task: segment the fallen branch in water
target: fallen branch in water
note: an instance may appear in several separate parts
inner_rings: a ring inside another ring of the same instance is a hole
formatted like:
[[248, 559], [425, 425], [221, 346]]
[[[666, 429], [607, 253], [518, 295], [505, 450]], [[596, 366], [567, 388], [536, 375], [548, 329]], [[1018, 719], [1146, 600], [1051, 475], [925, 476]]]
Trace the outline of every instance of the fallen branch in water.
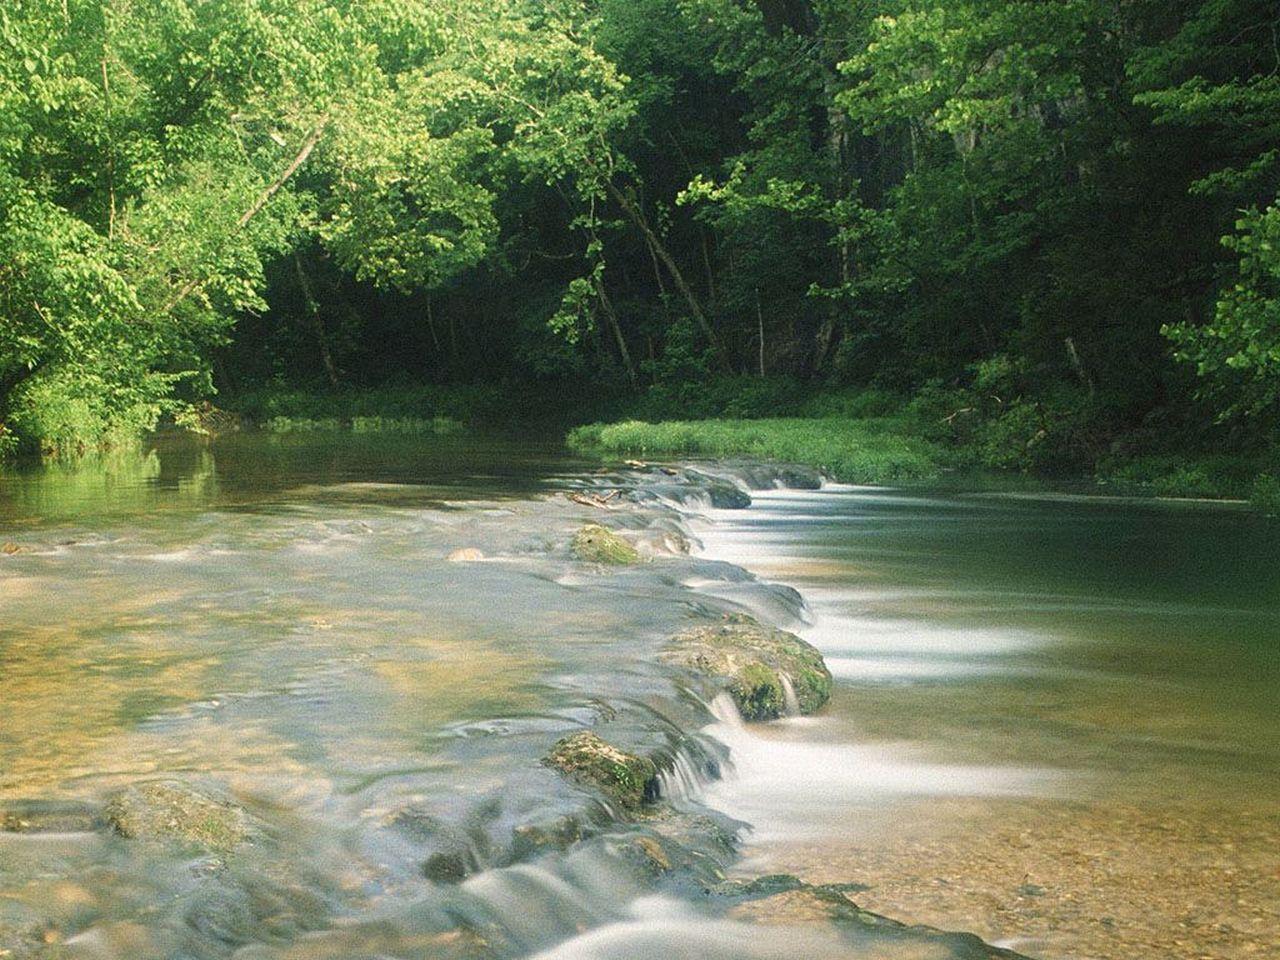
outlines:
[[581, 505], [602, 509], [612, 509], [609, 503], [619, 495], [619, 491], [615, 490], [604, 496], [583, 494], [575, 492], [567, 494], [568, 498], [572, 501]]

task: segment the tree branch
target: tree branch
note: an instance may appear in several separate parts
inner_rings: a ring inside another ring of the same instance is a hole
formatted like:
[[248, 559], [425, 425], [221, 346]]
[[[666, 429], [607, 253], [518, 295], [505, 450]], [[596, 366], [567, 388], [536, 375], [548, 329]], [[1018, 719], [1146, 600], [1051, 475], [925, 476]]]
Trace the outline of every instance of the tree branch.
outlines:
[[[327, 115], [322, 117], [289, 164], [276, 179], [263, 190], [255, 201], [238, 219], [236, 225], [237, 230], [243, 229], [267, 204], [271, 199], [306, 161], [320, 140], [330, 119]], [[208, 278], [192, 278], [182, 285], [162, 308], [162, 313], [168, 313], [206, 282]]]

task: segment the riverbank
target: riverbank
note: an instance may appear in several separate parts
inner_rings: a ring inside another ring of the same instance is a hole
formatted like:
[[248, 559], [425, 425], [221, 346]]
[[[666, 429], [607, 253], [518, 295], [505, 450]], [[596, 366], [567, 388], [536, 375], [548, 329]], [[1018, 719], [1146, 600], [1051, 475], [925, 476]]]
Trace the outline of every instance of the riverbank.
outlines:
[[[1100, 413], [1016, 402], [1008, 405], [970, 390], [929, 387], [910, 397], [869, 388], [826, 388], [783, 377], [719, 376], [698, 383], [654, 384], [639, 392], [602, 389], [597, 383], [569, 381], [460, 384], [391, 383], [373, 387], [318, 390], [276, 384], [245, 388], [174, 413], [171, 426], [209, 436], [243, 428], [278, 433], [341, 432], [375, 435], [441, 435], [462, 432], [550, 437], [565, 436], [576, 451], [609, 457], [750, 457], [806, 464], [841, 482], [886, 483], [962, 478], [964, 485], [1035, 487], [1043, 483], [1118, 495], [1247, 500], [1264, 513], [1280, 514], [1280, 452], [1231, 442], [1229, 431], [1187, 431], [1187, 441], [1173, 443], [1178, 428], [1152, 429], [1116, 424]], [[80, 435], [67, 431], [9, 446], [63, 457], [129, 442], [128, 430]]]
[[567, 436], [570, 447], [580, 452], [600, 451], [611, 455], [709, 458], [742, 457], [796, 463], [817, 469], [834, 480], [849, 483], [875, 483], [936, 478], [953, 458], [938, 444], [905, 433], [900, 422], [888, 418], [848, 419], [792, 419], [677, 421], [651, 424], [633, 421], [607, 425], [600, 424], [578, 427]]
[[1098, 462], [1090, 476], [1069, 473], [1046, 477], [983, 463], [976, 448], [927, 437], [917, 421], [905, 415], [855, 418], [708, 419], [696, 421], [624, 422], [583, 425], [570, 431], [566, 441], [576, 452], [614, 457], [744, 457], [804, 464], [839, 482], [869, 484], [935, 480], [955, 472], [967, 477], [969, 485], [1052, 482], [1118, 495], [1248, 500], [1259, 512], [1280, 513], [1280, 484], [1272, 473], [1272, 455], [1113, 455]]

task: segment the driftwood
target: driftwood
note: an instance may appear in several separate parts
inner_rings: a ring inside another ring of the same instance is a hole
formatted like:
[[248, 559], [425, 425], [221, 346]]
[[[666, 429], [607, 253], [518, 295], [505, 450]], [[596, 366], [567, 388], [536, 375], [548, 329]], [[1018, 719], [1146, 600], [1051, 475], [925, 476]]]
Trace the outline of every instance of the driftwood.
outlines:
[[615, 490], [604, 496], [575, 492], [567, 494], [568, 499], [575, 503], [600, 509], [611, 509], [610, 503], [621, 493]]

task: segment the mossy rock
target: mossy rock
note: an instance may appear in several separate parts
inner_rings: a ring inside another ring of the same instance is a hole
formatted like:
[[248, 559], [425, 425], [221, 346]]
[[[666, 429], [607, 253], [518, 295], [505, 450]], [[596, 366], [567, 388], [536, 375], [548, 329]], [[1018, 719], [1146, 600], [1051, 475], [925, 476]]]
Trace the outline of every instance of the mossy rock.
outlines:
[[632, 811], [657, 795], [657, 767], [649, 758], [627, 753], [613, 746], [594, 733], [583, 731], [561, 739], [555, 746], [545, 762], [578, 783], [598, 790], [625, 811]]
[[581, 841], [586, 834], [582, 822], [575, 816], [564, 816], [549, 821], [519, 825], [512, 830], [511, 858], [518, 862], [530, 859], [547, 851], [564, 851]]
[[714, 482], [706, 487], [707, 496], [712, 506], [718, 509], [746, 509], [752, 505], [752, 497], [744, 490], [731, 482]]
[[832, 679], [821, 655], [813, 646], [791, 633], [763, 626], [750, 618], [738, 616], [717, 624], [696, 627], [682, 632], [671, 639], [661, 656], [664, 662], [676, 664], [717, 679], [732, 697], [743, 718], [749, 721], [769, 720], [785, 715], [788, 708], [785, 683], [790, 681], [800, 713], [809, 714], [823, 706], [831, 695]]
[[114, 797], [107, 806], [105, 816], [108, 823], [120, 836], [131, 839], [186, 844], [214, 851], [228, 851], [249, 839], [249, 819], [244, 810], [227, 802], [211, 798], [182, 783], [173, 781], [158, 781], [131, 787]]
[[583, 561], [611, 565], [634, 565], [642, 562], [642, 557], [633, 545], [618, 534], [598, 524], [590, 523], [583, 526], [574, 537], [572, 545], [574, 553]]

